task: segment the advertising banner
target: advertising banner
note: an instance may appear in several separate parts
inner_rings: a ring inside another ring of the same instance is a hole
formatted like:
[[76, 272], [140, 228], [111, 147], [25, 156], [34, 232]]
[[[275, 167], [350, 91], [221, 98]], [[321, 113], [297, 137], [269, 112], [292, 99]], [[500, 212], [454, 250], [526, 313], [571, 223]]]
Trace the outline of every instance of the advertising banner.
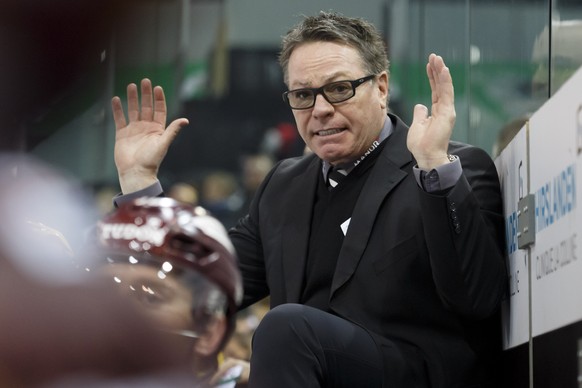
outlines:
[[503, 333], [503, 345], [505, 350], [529, 341], [529, 271], [527, 250], [518, 249], [518, 203], [528, 192], [527, 129], [525, 125], [495, 160], [496, 167], [500, 178], [502, 194], [504, 201], [504, 212], [506, 228], [506, 245], [508, 256], [508, 271], [510, 278], [510, 291], [507, 299], [503, 301], [502, 311]]
[[529, 124], [530, 162], [530, 192], [535, 195], [535, 241], [531, 250], [532, 336], [537, 336], [578, 321], [582, 320], [582, 265], [580, 245], [581, 222], [580, 195], [577, 184], [580, 180], [580, 161], [582, 149], [582, 69], [580, 69], [558, 92], [531, 117]]

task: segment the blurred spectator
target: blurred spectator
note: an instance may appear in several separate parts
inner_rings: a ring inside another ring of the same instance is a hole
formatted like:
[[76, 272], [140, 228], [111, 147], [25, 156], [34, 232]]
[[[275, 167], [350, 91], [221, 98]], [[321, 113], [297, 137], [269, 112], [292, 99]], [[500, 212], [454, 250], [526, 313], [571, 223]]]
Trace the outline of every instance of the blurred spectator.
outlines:
[[263, 180], [274, 165], [274, 162], [271, 156], [267, 154], [255, 154], [244, 156], [241, 164], [242, 168], [241, 175], [241, 186], [238, 195], [241, 200], [240, 204], [235, 213], [235, 219], [237, 220], [241, 217], [247, 214], [251, 202], [256, 192]]
[[305, 145], [304, 141], [300, 137], [294, 124], [289, 122], [281, 122], [275, 126], [267, 129], [263, 136], [260, 146], [260, 152], [269, 155], [276, 161], [283, 159], [296, 156], [300, 156]]
[[270, 171], [274, 164], [272, 159], [269, 155], [263, 154], [256, 154], [254, 155], [248, 155], [243, 158], [243, 174], [242, 179], [243, 185], [248, 194], [253, 195], [256, 191], [269, 171]]
[[167, 193], [168, 197], [172, 198], [180, 202], [188, 204], [193, 206], [197, 206], [199, 202], [199, 196], [198, 189], [193, 185], [189, 183], [185, 182], [177, 182], [172, 185]]
[[243, 201], [240, 195], [238, 182], [234, 174], [222, 170], [218, 170], [210, 173], [205, 176], [202, 182], [201, 189], [200, 205], [206, 209], [224, 225], [227, 229], [233, 226], [237, 220], [236, 216], [241, 206]]
[[97, 212], [99, 216], [105, 215], [113, 210], [113, 203], [111, 199], [113, 197], [120, 191], [112, 185], [105, 184], [94, 189], [94, 199]]

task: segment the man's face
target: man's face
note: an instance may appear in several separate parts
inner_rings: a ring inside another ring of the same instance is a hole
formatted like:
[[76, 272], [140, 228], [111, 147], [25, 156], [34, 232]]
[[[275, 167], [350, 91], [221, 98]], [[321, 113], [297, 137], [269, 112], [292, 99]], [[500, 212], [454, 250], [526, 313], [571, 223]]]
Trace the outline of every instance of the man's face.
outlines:
[[158, 276], [158, 270], [147, 265], [137, 265], [116, 263], [108, 265], [103, 269], [103, 274], [116, 282], [122, 295], [135, 302], [138, 308], [160, 325], [160, 329], [173, 331], [180, 330], [193, 330], [193, 321], [191, 313], [192, 300], [193, 296], [189, 288], [176, 279], [167, 275], [163, 279]]
[[[341, 103], [331, 104], [321, 95], [317, 95], [315, 105], [309, 109], [293, 111], [299, 133], [309, 148], [321, 158], [333, 164], [349, 162], [358, 158], [367, 150], [379, 134], [386, 118], [386, 111], [388, 87], [388, 77], [385, 71], [372, 80], [368, 81], [358, 87], [355, 96]], [[332, 42], [310, 42], [298, 46], [291, 54], [288, 66], [288, 90], [319, 87], [331, 82], [345, 80], [355, 80], [370, 75], [366, 73], [360, 56], [354, 48]]]

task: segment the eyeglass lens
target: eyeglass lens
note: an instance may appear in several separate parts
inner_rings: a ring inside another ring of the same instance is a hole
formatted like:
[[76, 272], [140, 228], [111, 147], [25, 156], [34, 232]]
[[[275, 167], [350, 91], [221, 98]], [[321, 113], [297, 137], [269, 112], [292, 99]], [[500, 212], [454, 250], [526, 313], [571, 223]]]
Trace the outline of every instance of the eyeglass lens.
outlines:
[[304, 108], [313, 106], [316, 96], [316, 92], [323, 94], [327, 101], [331, 103], [335, 103], [344, 101], [354, 96], [355, 91], [350, 81], [338, 81], [325, 85], [321, 88], [317, 89], [301, 89], [289, 92], [287, 96], [289, 100], [289, 104], [294, 108]]

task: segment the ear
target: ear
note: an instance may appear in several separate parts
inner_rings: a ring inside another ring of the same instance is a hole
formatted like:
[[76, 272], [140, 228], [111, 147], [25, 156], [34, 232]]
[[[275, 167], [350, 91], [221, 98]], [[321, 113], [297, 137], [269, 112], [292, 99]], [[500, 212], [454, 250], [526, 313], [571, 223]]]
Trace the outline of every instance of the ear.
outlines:
[[220, 315], [209, 319], [206, 329], [194, 343], [193, 348], [195, 354], [204, 357], [216, 354], [219, 352], [219, 348], [226, 332], [227, 328], [227, 323], [225, 315]]
[[377, 87], [380, 103], [382, 109], [386, 109], [387, 105], [389, 89], [389, 76], [387, 71], [382, 71], [384, 72], [380, 73], [377, 79]]

